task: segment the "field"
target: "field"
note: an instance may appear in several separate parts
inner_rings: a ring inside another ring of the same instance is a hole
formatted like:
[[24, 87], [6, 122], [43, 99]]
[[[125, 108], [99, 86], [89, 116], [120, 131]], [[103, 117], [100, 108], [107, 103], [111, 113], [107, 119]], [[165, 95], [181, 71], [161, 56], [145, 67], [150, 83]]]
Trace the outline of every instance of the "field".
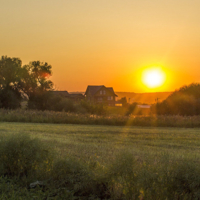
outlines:
[[135, 127], [102, 126], [92, 125], [72, 125], [56, 124], [22, 123], [5, 123], [0, 123], [0, 130], [1, 134], [20, 133], [28, 133], [35, 137], [39, 138], [44, 142], [50, 143], [58, 152], [59, 156], [65, 157], [70, 155], [85, 160], [95, 159], [102, 164], [106, 163], [114, 158], [119, 153], [122, 151], [129, 151], [134, 155], [143, 159], [166, 152], [178, 159], [188, 156], [189, 157], [200, 158], [200, 129], [178, 128], [157, 128]]
[[[111, 180], [108, 188], [113, 187], [109, 198], [104, 194], [104, 198], [98, 196], [98, 192], [94, 192], [90, 196], [90, 199], [171, 199], [195, 199], [199, 194], [199, 181], [200, 177], [199, 173], [200, 153], [200, 129], [180, 128], [163, 128], [108, 126], [89, 125], [51, 124], [29, 123], [16, 123], [2, 122], [0, 125], [0, 133], [1, 138], [14, 134], [29, 134], [34, 138], [38, 138], [45, 144], [55, 151], [55, 158], [61, 160], [74, 159], [88, 166], [90, 171], [94, 172], [92, 181], [98, 181], [98, 188], [100, 183], [104, 185]], [[73, 193], [71, 199], [85, 199], [82, 197], [75, 197]], [[89, 197], [85, 194], [81, 193], [87, 200]], [[110, 175], [106, 177], [110, 169]], [[133, 177], [140, 177], [137, 180]]]

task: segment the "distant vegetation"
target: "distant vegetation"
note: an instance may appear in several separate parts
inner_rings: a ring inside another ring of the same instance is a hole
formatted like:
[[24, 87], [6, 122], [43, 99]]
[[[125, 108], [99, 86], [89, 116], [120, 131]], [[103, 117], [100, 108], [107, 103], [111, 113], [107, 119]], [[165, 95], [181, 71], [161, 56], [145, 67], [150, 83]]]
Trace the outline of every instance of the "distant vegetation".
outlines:
[[190, 115], [188, 116], [196, 115], [200, 115], [200, 84], [196, 83], [193, 83], [187, 86], [184, 86], [174, 92], [165, 100], [160, 103], [155, 104], [152, 108], [152, 110], [154, 113], [164, 115], [162, 114], [173, 115]]
[[[200, 127], [200, 116], [186, 116], [172, 115], [174, 116], [168, 115], [134, 115], [126, 116], [123, 114], [125, 110], [123, 108], [117, 109], [112, 107], [107, 110], [108, 114], [104, 115], [88, 114], [87, 112], [86, 114], [65, 112], [46, 111], [28, 110], [21, 110], [23, 109], [15, 110], [10, 110], [0, 109], [0, 122], [20, 122], [43, 123], [48, 123], [71, 124], [79, 124], [101, 125], [124, 126], [132, 126], [155, 127], [189, 127], [193, 128], [196, 127]], [[116, 112], [119, 113], [120, 110], [121, 114], [111, 114]]]
[[131, 104], [137, 102], [141, 104], [154, 104], [158, 99], [160, 102], [164, 100], [171, 94], [173, 93], [171, 92], [158, 92], [146, 93], [142, 93], [126, 92], [116, 92], [117, 96], [118, 94], [118, 99], [120, 99], [124, 97], [128, 98], [127, 99], [127, 102]]
[[[189, 116], [196, 115], [200, 115], [200, 84], [196, 83], [186, 86], [184, 86], [172, 93], [166, 93], [140, 94], [140, 97], [133, 93], [118, 93], [125, 96], [119, 96], [118, 103], [122, 105], [123, 108], [110, 109], [109, 107], [102, 104], [92, 104], [83, 99], [78, 101], [72, 101], [74, 100], [61, 96], [53, 94], [53, 82], [48, 79], [52, 74], [52, 67], [47, 63], [43, 63], [39, 61], [35, 61], [31, 62], [27, 65], [22, 66], [22, 61], [18, 58], [11, 58], [3, 55], [0, 60], [0, 108], [5, 109], [18, 109], [23, 105], [23, 109], [35, 110], [61, 111], [80, 114], [105, 115], [113, 116], [114, 115], [128, 116], [135, 115], [150, 115], [154, 114], [161, 115], [185, 115]], [[152, 107], [150, 113], [150, 109], [139, 109], [138, 104], [142, 104], [146, 101], [145, 99], [157, 101]], [[107, 119], [105, 123], [111, 124], [114, 122], [108, 122]], [[143, 102], [138, 102], [137, 100], [141, 100]], [[22, 104], [23, 101], [27, 103]], [[124, 122], [118, 124], [125, 124]], [[134, 103], [130, 102], [134, 100]]]
[[0, 108], [7, 109], [17, 109], [21, 107], [23, 101], [27, 101], [26, 102], [23, 107], [26, 109], [37, 110], [41, 110], [62, 111], [69, 112], [82, 113], [99, 114], [97, 115], [105, 114], [105, 110], [103, 105], [99, 104], [91, 104], [83, 100], [78, 102], [74, 102], [70, 99], [57, 95], [53, 94], [53, 82], [48, 79], [52, 74], [52, 67], [47, 62], [43, 63], [39, 61], [35, 61], [31, 62], [27, 65], [22, 66], [22, 61], [18, 58], [11, 58], [6, 56], [2, 56], [0, 62]]

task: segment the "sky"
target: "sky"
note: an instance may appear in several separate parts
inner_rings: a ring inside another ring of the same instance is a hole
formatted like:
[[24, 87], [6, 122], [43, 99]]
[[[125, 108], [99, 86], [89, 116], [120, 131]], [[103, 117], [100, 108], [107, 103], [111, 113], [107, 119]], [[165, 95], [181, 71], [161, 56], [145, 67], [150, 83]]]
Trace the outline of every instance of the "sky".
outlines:
[[[81, 91], [85, 91], [88, 85], [104, 85], [108, 87], [113, 87], [115, 91], [134, 92], [157, 92], [172, 91], [193, 82], [200, 82], [200, 8], [200, 0], [28, 0], [0, 0], [0, 25], [1, 29], [0, 34], [0, 56], [17, 57], [21, 59], [24, 65], [32, 61], [40, 60], [51, 65], [53, 74], [51, 79], [54, 83], [55, 89], [60, 90], [66, 90], [70, 92]], [[165, 80], [162, 85], [154, 88], [149, 87], [142, 82], [142, 72], [153, 67], [159, 67], [165, 74]]]

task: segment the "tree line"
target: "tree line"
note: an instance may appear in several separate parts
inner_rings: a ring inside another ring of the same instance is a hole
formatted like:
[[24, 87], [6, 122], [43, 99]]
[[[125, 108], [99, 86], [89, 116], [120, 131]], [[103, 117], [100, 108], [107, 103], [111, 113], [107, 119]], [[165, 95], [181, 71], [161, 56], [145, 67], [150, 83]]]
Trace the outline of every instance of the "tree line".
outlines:
[[186, 115], [190, 116], [195, 115], [200, 115], [200, 84], [198, 83], [192, 83], [192, 84], [184, 86], [172, 93], [168, 98], [161, 102], [159, 102], [153, 105], [152, 108], [152, 112], [161, 115]]
[[[49, 79], [52, 74], [52, 66], [47, 63], [48, 62], [33, 61], [26, 65], [22, 65], [22, 61], [18, 58], [11, 58], [6, 56], [2, 56], [0, 60], [0, 108], [11, 109], [21, 108], [21, 102], [23, 99], [27, 99], [27, 109], [48, 110], [60, 111], [79, 112], [84, 113], [101, 114], [106, 112], [102, 105], [91, 105], [87, 102], [83, 101], [76, 105], [70, 100], [57, 96], [53, 95], [53, 82]], [[151, 112], [155, 114], [166, 115], [200, 115], [200, 83], [193, 83], [187, 86], [184, 86], [172, 93], [168, 98], [161, 102], [156, 103], [152, 107]], [[128, 115], [135, 110], [136, 105], [129, 105], [128, 110], [132, 111], [126, 115]], [[122, 98], [121, 100], [124, 105], [127, 105], [127, 100]]]
[[45, 62], [45, 63], [38, 61], [33, 61], [26, 65], [22, 65], [22, 61], [18, 58], [11, 58], [6, 56], [2, 56], [0, 60], [0, 108], [9, 109], [13, 109], [20, 108], [22, 100], [25, 99], [27, 100], [27, 109], [48, 110], [57, 111], [76, 112], [80, 113], [103, 114], [105, 113], [105, 109], [103, 105], [91, 104], [84, 100], [80, 101], [82, 102], [75, 103], [71, 100], [60, 96], [53, 93], [53, 82], [49, 79], [52, 74], [52, 66]]

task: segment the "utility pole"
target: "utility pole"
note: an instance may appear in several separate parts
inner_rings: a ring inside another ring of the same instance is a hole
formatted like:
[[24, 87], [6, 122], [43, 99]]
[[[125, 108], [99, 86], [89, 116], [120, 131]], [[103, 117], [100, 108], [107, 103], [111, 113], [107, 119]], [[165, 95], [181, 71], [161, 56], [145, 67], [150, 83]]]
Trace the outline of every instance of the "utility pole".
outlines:
[[156, 98], [155, 100], [157, 104], [159, 102], [157, 101], [161, 98]]

